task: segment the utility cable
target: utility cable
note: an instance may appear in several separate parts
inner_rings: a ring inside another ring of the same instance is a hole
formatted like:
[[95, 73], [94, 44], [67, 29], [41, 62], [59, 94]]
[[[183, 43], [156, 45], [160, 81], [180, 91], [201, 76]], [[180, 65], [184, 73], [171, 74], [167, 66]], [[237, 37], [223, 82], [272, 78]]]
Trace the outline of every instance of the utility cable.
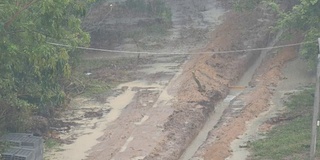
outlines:
[[75, 48], [84, 50], [95, 51], [105, 52], [114, 53], [121, 53], [140, 54], [148, 54], [171, 55], [177, 54], [176, 55], [182, 54], [180, 55], [197, 54], [210, 54], [229, 53], [247, 52], [250, 51], [259, 51], [266, 50], [283, 48], [288, 47], [298, 46], [300, 45], [314, 43], [318, 41], [306, 41], [308, 42], [293, 43], [291, 44], [281, 45], [270, 47], [259, 48], [255, 48], [249, 49], [251, 48], [239, 50], [220, 51], [205, 52], [189, 53], [167, 52], [169, 53], [161, 52], [163, 53], [145, 51], [139, 52], [141, 51], [135, 51], [117, 50], [112, 50], [95, 48], [85, 47], [74, 47], [70, 45], [61, 44], [57, 43], [47, 42], [49, 44], [56, 46], [71, 48]]

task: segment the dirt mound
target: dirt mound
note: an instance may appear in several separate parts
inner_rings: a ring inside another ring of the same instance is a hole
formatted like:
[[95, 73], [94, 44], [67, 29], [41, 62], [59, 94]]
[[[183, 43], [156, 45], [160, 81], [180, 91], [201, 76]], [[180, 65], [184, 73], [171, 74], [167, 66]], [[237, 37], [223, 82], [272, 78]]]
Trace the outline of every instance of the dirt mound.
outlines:
[[[180, 77], [175, 81], [176, 86], [171, 89], [178, 88], [177, 98], [177, 102], [173, 105], [176, 110], [170, 117], [165, 125], [167, 134], [166, 140], [154, 149], [153, 153], [144, 159], [179, 159], [183, 151], [191, 142], [201, 128], [208, 117], [209, 113], [214, 111], [215, 104], [220, 100], [226, 97], [229, 91], [229, 86], [239, 79], [244, 72], [257, 57], [259, 54], [252, 52], [250, 53], [222, 54], [205, 54], [195, 55], [184, 67], [184, 71]], [[248, 44], [255, 46], [264, 45], [268, 38], [268, 32], [265, 30], [256, 30], [250, 32], [259, 32], [259, 34], [248, 34], [247, 27], [256, 28], [258, 23], [256, 24], [259, 14], [252, 14], [244, 13], [242, 14], [230, 12], [225, 18], [225, 22], [216, 29], [212, 35], [212, 40], [205, 49], [198, 52], [209, 52], [229, 50], [234, 50], [242, 48], [246, 48]]]
[[[269, 109], [269, 102], [274, 92], [274, 87], [276, 87], [279, 82], [283, 77], [281, 71], [285, 63], [295, 58], [296, 56], [296, 51], [294, 47], [284, 49], [279, 52], [275, 52], [267, 56], [262, 64], [259, 68], [254, 77], [251, 83], [253, 83], [255, 87], [248, 93], [244, 93], [236, 99], [241, 100], [246, 104], [240, 112], [233, 113], [231, 112], [226, 112], [223, 116], [222, 120], [217, 128], [211, 132], [209, 136], [208, 143], [201, 147], [201, 149], [197, 153], [197, 157], [203, 157], [207, 160], [223, 160], [230, 156], [232, 151], [230, 148], [230, 143], [244, 133], [246, 129], [246, 122], [247, 122], [255, 118], [261, 113]], [[231, 119], [226, 117], [233, 117]]]
[[[242, 52], [227, 54], [201, 54], [205, 52], [210, 52], [234, 50], [248, 48], [264, 47], [273, 36], [268, 32], [268, 28], [272, 23], [269, 19], [273, 17], [260, 9], [254, 13], [239, 13], [229, 12], [224, 18], [224, 23], [218, 26], [215, 31], [207, 37], [210, 41], [205, 48], [194, 52], [199, 54], [192, 55], [189, 61], [183, 65], [183, 72], [179, 69], [181, 64], [185, 61], [186, 56], [178, 58], [173, 55], [155, 56], [150, 63], [132, 64], [131, 60], [121, 62], [128, 63], [127, 68], [122, 68], [120, 64], [111, 62], [111, 66], [104, 66], [92, 71], [92, 76], [98, 79], [110, 81], [115, 80], [125, 80], [133, 79], [115, 73], [122, 71], [132, 71], [134, 75], [140, 77], [139, 81], [130, 82], [120, 85], [117, 90], [121, 92], [108, 98], [103, 96], [103, 103], [96, 104], [92, 100], [79, 101], [79, 106], [87, 105], [107, 112], [102, 115], [94, 113], [80, 113], [86, 117], [84, 124], [86, 129], [79, 131], [72, 129], [79, 137], [73, 144], [64, 147], [65, 151], [58, 157], [77, 155], [72, 159], [79, 159], [86, 156], [90, 159], [146, 159], [150, 160], [163, 159], [179, 159], [181, 155], [201, 129], [218, 102], [227, 96], [232, 85], [239, 79], [246, 70], [259, 56], [260, 52]], [[194, 30], [193, 25], [199, 21], [192, 21], [186, 30], [181, 28], [189, 17], [185, 15], [181, 21], [175, 21], [173, 29], [175, 40], [165, 42], [166, 44], [180, 40], [187, 50], [196, 44], [184, 40], [184, 32]], [[194, 18], [198, 15], [211, 15], [211, 12], [204, 14], [196, 14], [198, 10], [201, 10], [201, 6], [195, 7], [195, 13], [191, 12], [190, 19]], [[267, 87], [254, 93], [263, 96], [269, 96], [263, 92], [269, 91]], [[167, 49], [171, 52], [175, 47], [181, 52], [186, 50], [180, 50], [177, 44], [173, 43]], [[108, 58], [114, 60], [108, 55], [94, 56], [87, 54], [91, 57], [98, 58]], [[222, 141], [222, 145], [228, 147], [229, 137], [226, 141]], [[172, 1], [178, 8], [181, 1]], [[241, 131], [241, 126], [231, 131]], [[135, 68], [145, 74], [135, 72]], [[86, 147], [76, 148], [86, 143]], [[177, 9], [178, 15], [184, 14]], [[104, 47], [109, 45], [101, 41]], [[192, 38], [194, 34], [186, 34]], [[258, 83], [252, 82], [252, 84], [258, 85]], [[190, 1], [191, 6], [194, 1]], [[92, 148], [87, 153], [88, 148]], [[201, 21], [201, 24], [207, 21]], [[202, 0], [206, 2], [210, 0]], [[201, 32], [193, 32], [196, 34]]]

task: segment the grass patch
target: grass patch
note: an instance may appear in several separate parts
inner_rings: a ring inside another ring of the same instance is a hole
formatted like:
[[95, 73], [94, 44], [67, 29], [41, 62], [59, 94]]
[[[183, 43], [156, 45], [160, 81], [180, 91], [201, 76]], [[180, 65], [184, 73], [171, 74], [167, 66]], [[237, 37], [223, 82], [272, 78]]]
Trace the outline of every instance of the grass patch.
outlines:
[[[71, 95], [81, 95], [87, 97], [94, 97], [103, 94], [107, 93], [115, 87], [121, 83], [126, 82], [132, 80], [134, 76], [132, 71], [137, 67], [136, 61], [137, 57], [116, 57], [108, 58], [104, 57], [99, 59], [88, 59], [84, 58], [79, 61], [77, 67], [73, 71], [70, 84], [66, 87]], [[90, 75], [86, 74], [89, 73]]]
[[46, 140], [45, 143], [45, 148], [51, 150], [51, 149], [55, 149], [59, 147], [60, 145], [60, 144], [56, 139], [50, 138]]
[[97, 80], [90, 80], [90, 83], [86, 85], [85, 91], [80, 95], [87, 97], [91, 97], [97, 95], [98, 95], [109, 92], [110, 90], [111, 92], [111, 89], [116, 87], [118, 85], [116, 84], [109, 84], [109, 83]]
[[[251, 143], [252, 156], [249, 159], [256, 160], [280, 160], [285, 159], [296, 160], [308, 159], [309, 149], [310, 151], [311, 131], [312, 114], [313, 106], [313, 96], [314, 90], [310, 89], [307, 89], [289, 97], [288, 101], [285, 103], [288, 110], [285, 116], [294, 116], [299, 115], [298, 117], [290, 121], [283, 122], [273, 128], [271, 132], [267, 133], [266, 138]], [[318, 143], [317, 147], [319, 151], [318, 156], [320, 151], [320, 143]], [[318, 138], [319, 136], [320, 129], [318, 132]]]
[[87, 97], [91, 97], [95, 95], [103, 93], [109, 91], [112, 87], [113, 89], [114, 85], [108, 82], [104, 81], [94, 78], [93, 79], [91, 75], [85, 75], [88, 73], [92, 74], [93, 71], [102, 67], [107, 67], [108, 63], [109, 62], [100, 59], [94, 60], [87, 60], [81, 59], [77, 67], [74, 71], [71, 77], [71, 85], [68, 86], [69, 92], [73, 95], [81, 95]]

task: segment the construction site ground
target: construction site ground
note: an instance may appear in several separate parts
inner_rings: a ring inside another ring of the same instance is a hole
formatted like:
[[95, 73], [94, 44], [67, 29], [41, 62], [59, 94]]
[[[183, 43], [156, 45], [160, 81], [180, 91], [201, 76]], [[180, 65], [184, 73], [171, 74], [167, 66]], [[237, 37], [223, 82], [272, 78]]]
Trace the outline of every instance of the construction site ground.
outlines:
[[[279, 41], [282, 32], [274, 33], [268, 29], [273, 24], [274, 16], [261, 7], [251, 12], [236, 12], [228, 8], [228, 4], [213, 0], [201, 0], [196, 4], [191, 0], [183, 1], [167, 1], [172, 8], [173, 20], [172, 27], [167, 35], [157, 39], [156, 43], [152, 43], [150, 38], [141, 39], [140, 43], [147, 43], [152, 46], [157, 43], [158, 48], [154, 49], [149, 53], [135, 54], [119, 54], [103, 52], [86, 52], [82, 58], [88, 60], [116, 59], [113, 64], [89, 70], [87, 75], [94, 79], [118, 80], [121, 84], [107, 93], [92, 97], [78, 96], [71, 100], [70, 108], [57, 119], [71, 125], [56, 131], [53, 137], [61, 140], [63, 144], [57, 148], [46, 152], [46, 159], [51, 160], [137, 160], [141, 159], [148, 160], [240, 160], [250, 158], [250, 152], [246, 146], [247, 142], [261, 138], [260, 134], [269, 130], [273, 126], [265, 122], [281, 113], [283, 109], [281, 98], [285, 93], [312, 84], [313, 75], [307, 71], [305, 63], [298, 56], [298, 47], [291, 47], [280, 49], [257, 51], [247, 51], [224, 53], [218, 52], [266, 47], [301, 41], [299, 37], [289, 41]], [[133, 51], [139, 50], [139, 46], [131, 40], [126, 39], [115, 48]], [[96, 47], [105, 48], [102, 42], [95, 42]], [[125, 58], [125, 63], [114, 63]], [[201, 6], [207, 7], [204, 11]]]

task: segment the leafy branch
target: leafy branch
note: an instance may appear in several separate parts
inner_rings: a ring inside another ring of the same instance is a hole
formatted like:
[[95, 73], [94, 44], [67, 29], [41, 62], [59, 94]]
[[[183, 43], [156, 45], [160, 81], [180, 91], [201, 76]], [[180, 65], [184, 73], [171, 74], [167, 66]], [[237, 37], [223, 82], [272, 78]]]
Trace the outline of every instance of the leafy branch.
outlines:
[[[4, 28], [7, 29], [14, 21], [20, 14], [22, 14], [23, 11], [27, 9], [32, 5], [37, 2], [37, 0], [33, 0], [29, 2], [21, 6], [23, 7], [19, 8], [21, 9], [19, 10], [11, 17], [9, 19], [4, 25]], [[16, 2], [16, 5], [19, 6], [20, 6], [19, 2]]]

